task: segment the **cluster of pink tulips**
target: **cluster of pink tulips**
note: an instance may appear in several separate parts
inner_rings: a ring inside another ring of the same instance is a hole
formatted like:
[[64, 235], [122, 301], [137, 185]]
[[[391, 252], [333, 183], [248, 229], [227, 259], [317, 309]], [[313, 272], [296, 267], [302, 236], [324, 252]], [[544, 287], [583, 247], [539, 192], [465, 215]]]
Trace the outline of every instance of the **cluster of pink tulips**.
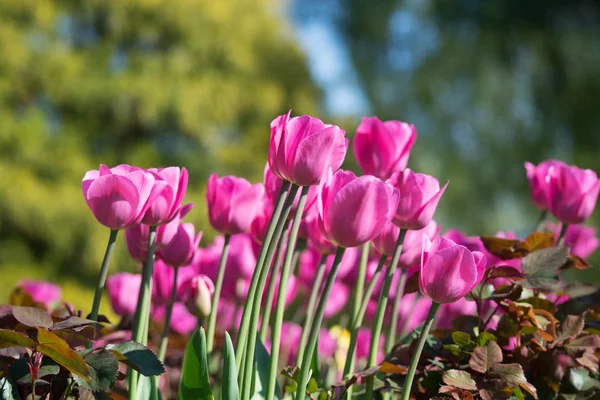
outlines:
[[[353, 141], [354, 154], [363, 175], [340, 169], [348, 152], [348, 140], [343, 129], [309, 116], [291, 117], [290, 112], [273, 119], [264, 182], [253, 184], [240, 177], [210, 175], [207, 186], [208, 217], [212, 228], [221, 234], [208, 247], [198, 247], [202, 236], [191, 223], [182, 222], [192, 206], [182, 204], [188, 182], [186, 168], [145, 169], [123, 165], [86, 172], [82, 182], [83, 195], [96, 220], [111, 230], [90, 318], [96, 319], [103, 291], [106, 284], [114, 312], [132, 320], [132, 339], [146, 345], [151, 320], [164, 322], [158, 353], [161, 360], [166, 356], [170, 328], [179, 333], [190, 333], [200, 325], [206, 328], [208, 352], [216, 351], [215, 337], [234, 330], [236, 363], [241, 400], [251, 399], [257, 340], [264, 341], [271, 354], [266, 399], [274, 400], [281, 364], [296, 363], [299, 367], [295, 399], [305, 399], [314, 351], [339, 360], [339, 337], [323, 326], [323, 321], [346, 313], [342, 328], [350, 334], [340, 365], [339, 379], [377, 365], [401, 336], [422, 325], [420, 337], [413, 354], [402, 394], [408, 400], [417, 363], [438, 309], [445, 310], [435, 324], [447, 327], [453, 315], [474, 312], [474, 303], [464, 299], [480, 282], [487, 268], [496, 265], [498, 258], [487, 252], [479, 238], [470, 238], [453, 229], [442, 235], [433, 215], [449, 183], [441, 185], [437, 178], [407, 168], [410, 152], [418, 134], [414, 126], [398, 121], [381, 121], [375, 117], [362, 119]], [[593, 213], [600, 188], [596, 173], [552, 160], [537, 165], [525, 164], [534, 204], [544, 212], [541, 223], [556, 233], [556, 240], [570, 245], [573, 253], [585, 258], [599, 246], [594, 229], [580, 225]], [[119, 273], [107, 278], [110, 257], [119, 230], [124, 230], [130, 256], [142, 265], [141, 274]], [[404, 294], [407, 278], [417, 273], [420, 293]], [[137, 375], [132, 370], [128, 382], [130, 399], [136, 399]], [[373, 398], [374, 376], [366, 381], [366, 399]], [[300, 310], [298, 316], [284, 318], [291, 305]], [[551, 213], [560, 224], [545, 223], [546, 214]]]

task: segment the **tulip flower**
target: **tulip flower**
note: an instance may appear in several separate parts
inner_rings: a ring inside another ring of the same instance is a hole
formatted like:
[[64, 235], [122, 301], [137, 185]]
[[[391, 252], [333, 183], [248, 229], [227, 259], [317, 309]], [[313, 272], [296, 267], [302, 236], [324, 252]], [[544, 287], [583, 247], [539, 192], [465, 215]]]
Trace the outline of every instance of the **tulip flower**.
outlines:
[[47, 309], [51, 309], [62, 297], [62, 290], [59, 285], [54, 284], [50, 282], [39, 280], [21, 280], [17, 286], [21, 288], [31, 296], [34, 302], [44, 304]]
[[590, 217], [595, 207], [600, 189], [600, 181], [594, 171], [588, 169], [584, 170], [573, 166], [568, 166], [564, 164], [557, 164], [549, 167], [546, 177], [546, 196], [550, 212], [563, 224], [575, 224], [582, 223]]
[[464, 297], [479, 283], [485, 270], [486, 260], [483, 253], [476, 251], [471, 252], [466, 247], [458, 245], [451, 240], [440, 236], [432, 241], [423, 235], [423, 249], [419, 284], [422, 294], [430, 298], [437, 303], [453, 303]]
[[262, 200], [264, 193], [264, 188], [263, 184], [251, 184], [245, 179], [232, 176], [225, 176], [220, 178], [215, 174], [211, 174], [208, 181], [207, 188], [207, 201], [208, 205], [209, 221], [212, 227], [217, 231], [224, 234], [236, 234], [248, 231], [252, 222], [255, 218], [262, 208]]
[[440, 199], [449, 182], [440, 189], [438, 180], [431, 176], [419, 173], [415, 173], [409, 169], [405, 169], [404, 171], [393, 174], [388, 182], [400, 191], [400, 200], [394, 216], [393, 222], [401, 228], [415, 230], [423, 229], [432, 219]]
[[191, 263], [200, 242], [202, 235], [202, 231], [195, 235], [195, 229], [193, 223], [180, 223], [175, 235], [169, 243], [158, 253], [160, 257], [168, 266], [175, 267], [180, 267]]
[[542, 210], [548, 210], [548, 203], [546, 195], [546, 188], [547, 184], [546, 179], [550, 166], [561, 166], [565, 164], [557, 160], [547, 160], [537, 165], [537, 166], [529, 162], [525, 162], [525, 166], [527, 178], [528, 179], [531, 192], [531, 197], [532, 201], [536, 207]]
[[339, 171], [332, 175], [331, 168], [319, 187], [319, 193], [317, 201], [319, 227], [323, 235], [331, 242], [342, 247], [357, 247], [371, 240], [381, 233], [383, 229], [391, 219], [398, 205], [399, 199], [399, 193], [390, 185], [372, 176], [362, 176], [357, 178], [351, 171]]
[[213, 281], [205, 275], [197, 275], [190, 278], [182, 285], [182, 289], [186, 294], [185, 304], [189, 312], [200, 319], [208, 317], [210, 313], [212, 301], [212, 297], [215, 289]]
[[315, 213], [307, 216], [304, 220], [304, 225], [306, 230], [306, 234], [310, 247], [314, 249], [321, 254], [335, 254], [336, 246], [324, 237], [319, 228], [318, 215]]
[[291, 111], [278, 117], [271, 124], [271, 135], [268, 156], [269, 167], [276, 176], [299, 186], [309, 186], [318, 184], [322, 176], [330, 168], [334, 171], [340, 168], [344, 160], [348, 145], [348, 140], [344, 137], [345, 131], [334, 125], [326, 125], [321, 120], [306, 115], [298, 117], [290, 118]]
[[[564, 239], [564, 244], [569, 246], [571, 253], [584, 259], [589, 258], [600, 245], [600, 241], [596, 235], [596, 229], [590, 226], [586, 226], [581, 224], [569, 225], [567, 228]], [[547, 223], [546, 226], [550, 231], [554, 232], [557, 239], [561, 229], [560, 224]]]
[[[196, 275], [196, 271], [192, 268], [185, 267], [181, 268], [173, 268], [169, 266], [161, 259], [157, 259], [155, 262], [155, 266], [153, 272], [152, 303], [153, 307], [169, 304], [173, 288], [177, 294], [176, 299], [178, 301], [184, 301], [185, 299], [186, 292], [181, 289], [186, 281]], [[174, 289], [174, 282], [176, 282], [176, 285]], [[175, 278], [176, 271], [178, 276]]]
[[[172, 309], [171, 316], [167, 318], [167, 306], [162, 305], [153, 309], [152, 314], [153, 320], [160, 322], [166, 323], [167, 320], [169, 321], [166, 327], [181, 335], [187, 335], [196, 329], [198, 325], [198, 321], [195, 315], [191, 314], [184, 303], [180, 302], [174, 302]], [[158, 356], [164, 359], [164, 354], [161, 354], [161, 349], [159, 348]]]
[[153, 175], [157, 181], [166, 183], [166, 187], [161, 192], [159, 196], [153, 201], [152, 201], [142, 220], [143, 223], [152, 226], [157, 226], [170, 222], [176, 215], [187, 190], [188, 178], [188, 173], [186, 168], [172, 167], [166, 168], [151, 168], [146, 171]]
[[257, 243], [262, 244], [265, 238], [273, 211], [273, 204], [270, 198], [265, 194], [262, 198], [259, 208], [250, 226], [250, 230], [252, 237]]
[[112, 275], [107, 280], [106, 284], [113, 310], [118, 316], [133, 316], [135, 313], [137, 302], [137, 298], [140, 288], [142, 278], [140, 274], [135, 274], [124, 272]]
[[[453, 303], [443, 304], [440, 307], [440, 318], [437, 320], [436, 325], [437, 328], [452, 328], [452, 322], [457, 318], [461, 316], [477, 315], [477, 306], [474, 301], [470, 301], [465, 298], [462, 298], [457, 301]], [[482, 312], [484, 314], [487, 312], [483, 309]]]
[[[267, 163], [264, 170], [264, 184], [267, 198], [269, 198], [273, 206], [276, 204], [280, 192], [284, 181], [280, 177], [276, 176], [270, 168], [268, 163]], [[305, 214], [309, 214], [313, 209], [316, 203], [318, 187], [314, 185], [309, 188], [304, 211]], [[300, 191], [296, 192], [290, 212], [290, 216], [295, 215], [300, 197]]]
[[[414, 265], [420, 260], [422, 244], [422, 238], [424, 233], [431, 241], [437, 236], [441, 228], [437, 226], [436, 221], [432, 220], [422, 229], [418, 230], [408, 230], [403, 242], [401, 253], [399, 261], [399, 265], [403, 267], [409, 267]], [[395, 250], [400, 232], [400, 228], [396, 225], [390, 222], [386, 227], [381, 234], [376, 237], [372, 242], [378, 256], [385, 255], [391, 256]]]
[[407, 164], [411, 149], [416, 139], [417, 134], [414, 125], [392, 120], [383, 122], [378, 117], [364, 117], [358, 127], [353, 143], [355, 158], [364, 175], [373, 175], [384, 180], [389, 179], [393, 173], [404, 170]]
[[156, 179], [153, 174], [148, 173], [136, 167], [121, 165], [110, 169], [105, 165], [101, 165], [99, 170], [92, 170], [87, 172], [82, 181], [82, 189], [85, 200], [98, 222], [113, 230], [123, 229], [140, 223], [148, 209], [166, 188], [167, 184], [161, 180]]

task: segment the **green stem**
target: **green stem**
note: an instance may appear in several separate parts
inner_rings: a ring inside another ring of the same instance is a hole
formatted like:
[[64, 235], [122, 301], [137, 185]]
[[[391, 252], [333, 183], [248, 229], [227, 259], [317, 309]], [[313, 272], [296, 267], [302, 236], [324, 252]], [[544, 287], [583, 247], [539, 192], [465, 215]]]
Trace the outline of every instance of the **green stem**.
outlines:
[[569, 224], [561, 224], [561, 228], [557, 243], [557, 245], [561, 246], [564, 245], [565, 236], [569, 226]]
[[369, 260], [370, 242], [366, 242], [361, 248], [361, 253], [358, 274], [357, 279], [354, 290], [355, 297], [354, 298], [352, 312], [350, 320], [351, 322], [355, 320], [359, 312], [363, 295], [365, 284], [368, 262]]
[[158, 359], [163, 363], [165, 358], [168, 342], [168, 337], [170, 329], [170, 323], [172, 316], [173, 306], [175, 302], [177, 293], [177, 284], [178, 274], [179, 268], [174, 268], [173, 280], [173, 284], [169, 301], [167, 305], [165, 317], [164, 322], [163, 330], [161, 334], [160, 342], [158, 354]]
[[300, 369], [299, 377], [297, 382], [296, 400], [303, 400], [306, 396], [306, 389], [309, 379], [310, 366], [312, 359], [311, 355], [314, 353], [316, 346], [324, 313], [332, 288], [334, 284], [345, 249], [346, 248], [338, 247], [335, 256], [331, 270], [327, 278], [324, 290], [319, 301], [315, 315], [313, 319], [309, 336], [308, 344], [306, 348], [305, 354], [310, 355], [303, 359]]
[[541, 231], [543, 223], [544, 223], [548, 215], [548, 211], [547, 210], [543, 210], [540, 214], [535, 226], [534, 232], [539, 231], [537, 232]]
[[386, 354], [389, 353], [395, 344], [398, 327], [398, 318], [400, 302], [404, 292], [407, 276], [405, 268], [400, 268], [400, 275], [397, 287], [396, 288], [396, 294], [393, 305], [391, 319], [391, 324], [390, 322], [388, 337], [386, 338], [385, 349]]
[[110, 234], [107, 246], [101, 266], [99, 274], [92, 307], [91, 313], [89, 319], [96, 321], [97, 320], [102, 297], [108, 272], [110, 261], [114, 248], [118, 232], [118, 230], [110, 230]]
[[[391, 262], [387, 270], [378, 301], [374, 324], [371, 331], [370, 346], [367, 368], [371, 368], [376, 364], [380, 338], [391, 284], [397, 267], [402, 249], [402, 245], [407, 231], [406, 229], [400, 229], [399, 235]], [[373, 398], [374, 375], [367, 378], [366, 389], [366, 399], [369, 400]]]
[[[138, 298], [135, 316], [133, 323], [132, 339], [137, 342], [146, 345], [147, 343], [149, 321], [150, 319], [150, 310], [152, 287], [152, 280], [154, 264], [154, 248], [156, 233], [156, 226], [149, 226], [149, 233], [147, 259], [143, 266], [142, 275], [142, 280]], [[138, 374], [136, 370], [131, 369], [129, 379], [129, 399], [132, 400], [136, 399], [137, 393]]]
[[[352, 321], [349, 329], [351, 338], [345, 363], [343, 373], [343, 377], [348, 378], [350, 374], [354, 373], [356, 345], [358, 337], [358, 333], [363, 322], [370, 299], [381, 274], [387, 258], [387, 255], [382, 255], [380, 259], [376, 270], [367, 287], [363, 296], [362, 303], [356, 318]], [[346, 398], [350, 399], [352, 396], [352, 386], [350, 386], [347, 391]]]
[[[277, 379], [281, 336], [282, 325], [285, 308], [285, 302], [288, 282], [292, 268], [298, 232], [308, 195], [309, 186], [304, 186], [301, 190], [301, 194], [296, 211], [290, 232], [286, 248], [284, 262], [279, 283], [279, 287], [275, 312], [275, 317], [274, 324], [271, 336], [271, 349], [268, 386], [267, 384], [266, 400], [273, 400], [275, 395], [275, 391]], [[276, 281], [276, 274], [274, 274], [271, 279]], [[263, 323], [268, 323], [264, 320]]]
[[[242, 369], [241, 370], [242, 356], [247, 353], [245, 350], [247, 342], [250, 322], [251, 318], [251, 312], [261, 272], [262, 272], [264, 263], [278, 224], [281, 218], [287, 198], [291, 190], [291, 182], [284, 181], [281, 188], [278, 199], [269, 223], [266, 234], [261, 247], [255, 270], [254, 270], [249, 289], [244, 306], [235, 349], [236, 359], [236, 368], [238, 372], [238, 379], [241, 375]], [[284, 219], [288, 219], [286, 214]]]
[[222, 289], [227, 262], [230, 244], [230, 235], [226, 234], [224, 237], [224, 242], [222, 254], [220, 260], [217, 278], [215, 285], [215, 289], [211, 304], [211, 309], [207, 329], [207, 351], [208, 353], [212, 352], [214, 345], [214, 340], [216, 325], [216, 320], [218, 311], [218, 307]]
[[306, 310], [306, 314], [298, 349], [297, 364], [301, 364], [304, 354], [310, 328], [313, 318], [314, 311], [322, 283], [326, 268], [327, 255], [323, 254], [320, 259], [310, 294]]
[[269, 322], [271, 318], [272, 307], [277, 283], [277, 279], [283, 266], [283, 262], [285, 247], [286, 235], [282, 235], [278, 246], [277, 253], [273, 267], [273, 272], [271, 273], [267, 290], [267, 295], [265, 301], [265, 306], [263, 314], [260, 335], [262, 341], [264, 342], [267, 336], [269, 326]]
[[428, 336], [429, 331], [433, 323], [437, 311], [440, 305], [439, 303], [433, 302], [430, 309], [424, 324], [411, 361], [406, 378], [402, 394], [401, 400], [409, 400], [411, 388], [414, 378], [416, 370], [423, 348]]
[[251, 390], [253, 381], [252, 376], [255, 370], [254, 365], [254, 355], [257, 336], [257, 329], [261, 306], [263, 293], [270, 270], [270, 267], [277, 244], [287, 224], [287, 219], [293, 204], [295, 196], [296, 186], [292, 184], [293, 188], [292, 193], [286, 198], [283, 209], [275, 228], [271, 242], [266, 253], [263, 265], [259, 274], [256, 289], [250, 309], [244, 309], [244, 313], [250, 313], [249, 327], [246, 333], [246, 338], [241, 338], [246, 341], [244, 360], [244, 375], [243, 379], [238, 379], [243, 382], [241, 393], [241, 400], [249, 400], [251, 396]]

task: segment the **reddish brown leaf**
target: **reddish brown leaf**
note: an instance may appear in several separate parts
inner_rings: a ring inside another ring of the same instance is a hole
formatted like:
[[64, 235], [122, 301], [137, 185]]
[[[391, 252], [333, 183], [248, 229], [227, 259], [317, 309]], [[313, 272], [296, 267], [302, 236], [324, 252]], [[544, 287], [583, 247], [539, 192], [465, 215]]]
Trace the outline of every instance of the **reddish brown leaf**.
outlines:
[[493, 366], [490, 370], [490, 376], [496, 376], [504, 381], [508, 386], [512, 388], [520, 386], [523, 383], [527, 383], [522, 366], [516, 363], [509, 364], [497, 364]]
[[509, 266], [497, 266], [499, 267], [492, 268], [488, 278], [505, 278], [514, 280], [518, 280], [525, 279], [523, 275], [520, 271], [513, 267]]
[[517, 245], [517, 251], [523, 251], [527, 253], [535, 251], [540, 249], [552, 247], [554, 244], [554, 234], [545, 232], [533, 232]]
[[492, 366], [503, 361], [502, 351], [500, 347], [496, 342], [492, 341], [488, 341], [485, 346], [475, 348], [472, 353], [469, 362], [469, 364], [474, 371], [482, 373], [486, 373]]
[[28, 327], [37, 327], [48, 328], [53, 325], [53, 321], [50, 315], [45, 311], [39, 308], [34, 307], [14, 306], [12, 308], [12, 313], [15, 319], [22, 324]]
[[504, 260], [523, 257], [523, 254], [518, 254], [515, 252], [518, 244], [519, 244], [519, 240], [505, 239], [492, 236], [484, 236], [479, 237], [487, 250], [492, 254]]
[[456, 370], [446, 370], [442, 378], [444, 383], [447, 385], [463, 389], [470, 390], [477, 390], [476, 382], [472, 378], [470, 374], [466, 371]]
[[32, 349], [35, 347], [34, 341], [21, 332], [17, 332], [9, 330], [0, 329], [0, 348], [5, 348], [15, 346], [20, 346]]
[[580, 315], [568, 315], [559, 327], [558, 334], [556, 341], [557, 344], [560, 344], [569, 339], [575, 338], [583, 331], [585, 324], [585, 320], [586, 312]]
[[591, 352], [586, 351], [581, 357], [576, 358], [577, 363], [587, 368], [593, 372], [598, 374], [598, 365], [599, 361], [595, 354]]
[[383, 362], [380, 366], [378, 373], [379, 372], [386, 374], [406, 374], [408, 369], [404, 366], [394, 364], [387, 362]]
[[570, 355], [576, 354], [581, 352], [590, 351], [595, 351], [595, 349], [600, 347], [600, 336], [591, 334], [580, 336], [565, 346], [565, 348]]
[[531, 384], [529, 382], [525, 382], [520, 385], [521, 388], [526, 391], [536, 400], [538, 399], [537, 393], [537, 389]]

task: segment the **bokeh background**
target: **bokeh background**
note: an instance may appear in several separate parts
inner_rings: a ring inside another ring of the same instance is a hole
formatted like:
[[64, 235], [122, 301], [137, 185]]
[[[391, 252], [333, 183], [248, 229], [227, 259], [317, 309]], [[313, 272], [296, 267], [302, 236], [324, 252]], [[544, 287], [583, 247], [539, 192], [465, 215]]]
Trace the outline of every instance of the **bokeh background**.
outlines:
[[[83, 308], [90, 308], [91, 290], [109, 233], [88, 212], [79, 184], [85, 172], [102, 164], [130, 163], [144, 167], [182, 165], [190, 170], [190, 187], [186, 200], [197, 205], [188, 218], [205, 230], [204, 246], [214, 237], [207, 223], [204, 192], [209, 173], [234, 174], [259, 182], [266, 159], [270, 120], [292, 108], [294, 114], [310, 114], [344, 127], [351, 138], [362, 115], [413, 122], [419, 136], [408, 166], [451, 182], [438, 209], [437, 220], [445, 228], [460, 228], [472, 236], [510, 229], [523, 234], [532, 229], [539, 214], [530, 203], [523, 161], [539, 162], [552, 157], [600, 172], [600, 2], [588, 0], [287, 0], [0, 0], [0, 274], [0, 299], [5, 299], [13, 285], [23, 277], [36, 277], [62, 283], [66, 299]], [[121, 235], [111, 270], [134, 270]], [[350, 151], [346, 168], [356, 168]], [[600, 211], [588, 223], [597, 225]]]

